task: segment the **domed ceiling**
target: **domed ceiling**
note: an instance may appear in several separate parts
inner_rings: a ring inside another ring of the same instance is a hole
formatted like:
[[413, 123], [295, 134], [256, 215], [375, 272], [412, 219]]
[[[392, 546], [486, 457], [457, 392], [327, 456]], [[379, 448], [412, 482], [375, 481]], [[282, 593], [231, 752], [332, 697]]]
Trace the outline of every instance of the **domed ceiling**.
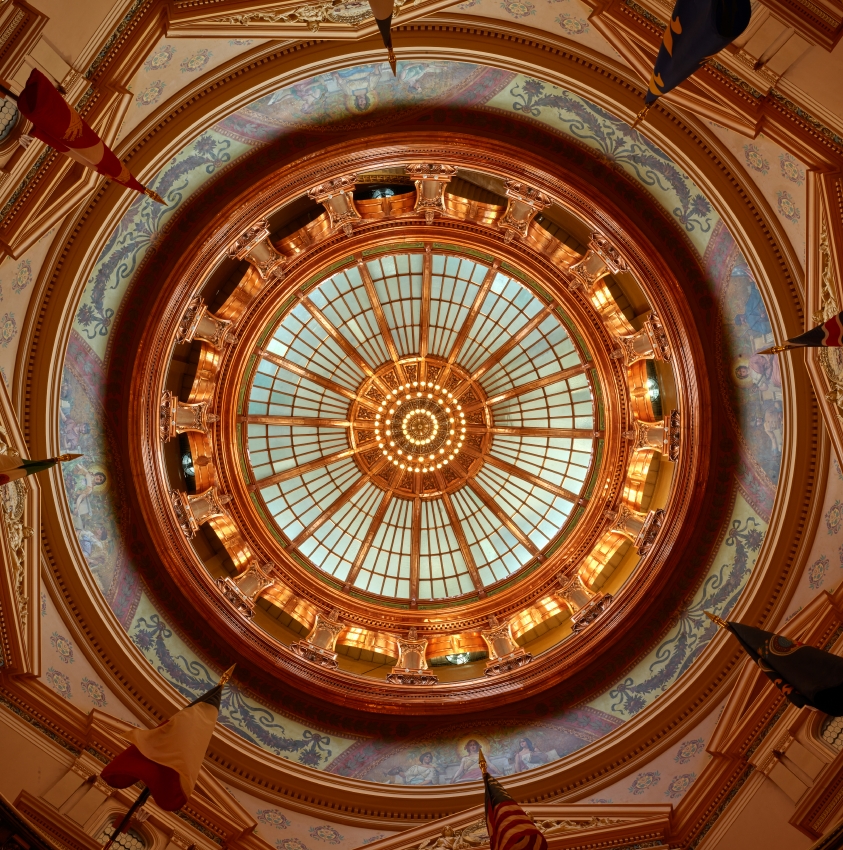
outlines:
[[[477, 779], [462, 763], [470, 739], [480, 740], [499, 774], [538, 768], [595, 741], [646, 707], [687, 669], [712, 635], [702, 609], [728, 613], [750, 574], [770, 518], [782, 447], [781, 376], [755, 352], [773, 339], [757, 283], [719, 216], [682, 169], [630, 127], [569, 91], [501, 70], [460, 63], [400, 63], [396, 79], [380, 63], [343, 69], [284, 88], [225, 118], [177, 155], [152, 184], [171, 206], [135, 201], [104, 248], [78, 308], [62, 377], [60, 430], [63, 451], [84, 450], [83, 461], [64, 467], [68, 502], [81, 552], [107, 602], [135, 646], [185, 697], [200, 693], [231, 660], [239, 661], [239, 679], [225, 699], [220, 720], [252, 744], [310, 767], [377, 782], [404, 783], [408, 768], [430, 751], [439, 784]], [[412, 626], [428, 639], [439, 682], [426, 694], [386, 683], [397, 639]], [[227, 253], [230, 243], [262, 216], [285, 262], [284, 275], [266, 283]], [[159, 441], [157, 416], [162, 389], [190, 404], [210, 399], [214, 417], [208, 436]], [[533, 661], [504, 679], [484, 675], [482, 631], [493, 614], [506, 621]], [[338, 671], [316, 673], [287, 649], [333, 608], [345, 627], [338, 640]], [[276, 585], [259, 600], [253, 621], [237, 616], [215, 587], [253, 562], [269, 563]], [[414, 213], [408, 167], [430, 161], [458, 163], [436, 217]], [[549, 201], [524, 234], [504, 239], [505, 181], [531, 178]], [[305, 193], [354, 169], [360, 221], [326, 230], [329, 216]], [[227, 326], [225, 346], [177, 343], [179, 320], [198, 294]], [[558, 577], [581, 576], [590, 593], [613, 597], [603, 616], [576, 632], [561, 600]], [[183, 535], [169, 493], [200, 493], [210, 486], [230, 497], [213, 520]], [[671, 458], [624, 435], [636, 422], [667, 419], [674, 408], [681, 423], [681, 450]], [[577, 285], [576, 264], [601, 232], [622, 261], [594, 287]], [[616, 340], [634, 336], [655, 309], [665, 326], [666, 350], [631, 362]], [[664, 511], [647, 548], [618, 525], [621, 505], [642, 514]], [[396, 136], [375, 144], [387, 111]], [[448, 139], [429, 135], [433, 112]], [[516, 757], [526, 736], [535, 755]]]
[[[482, 262], [451, 254], [418, 251], [383, 255], [333, 273], [271, 328], [245, 393], [248, 400], [246, 451], [257, 491], [277, 529], [315, 566], [342, 582], [378, 596], [422, 600], [445, 599], [483, 590], [515, 575], [562, 534], [587, 483], [595, 452], [594, 402], [582, 355], [566, 329], [563, 317], [553, 313], [521, 283]], [[342, 497], [343, 506], [311, 534], [307, 531], [324, 506]], [[415, 575], [411, 564], [414, 509], [418, 511], [419, 565]], [[342, 348], [319, 323], [325, 320], [341, 335]], [[521, 539], [504, 525], [501, 510], [517, 524]], [[429, 266], [429, 299], [423, 308], [425, 264]], [[471, 552], [469, 564], [459, 549], [463, 536]], [[372, 535], [367, 554], [359, 556], [366, 535]], [[314, 458], [334, 460], [313, 470]], [[351, 359], [346, 348], [355, 347], [359, 357]], [[382, 333], [375, 310], [386, 323]], [[298, 365], [301, 378], [286, 366]]]

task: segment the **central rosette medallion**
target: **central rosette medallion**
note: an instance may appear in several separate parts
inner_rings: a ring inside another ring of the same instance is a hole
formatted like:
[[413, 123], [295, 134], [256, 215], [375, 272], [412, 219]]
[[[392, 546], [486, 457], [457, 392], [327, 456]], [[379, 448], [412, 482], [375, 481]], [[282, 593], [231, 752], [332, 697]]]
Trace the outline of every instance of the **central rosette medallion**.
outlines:
[[449, 463], [461, 449], [466, 436], [465, 415], [451, 393], [444, 392], [439, 385], [423, 381], [399, 386], [396, 391], [388, 393], [376, 416], [375, 437], [382, 452], [395, 466], [417, 472], [432, 472]]

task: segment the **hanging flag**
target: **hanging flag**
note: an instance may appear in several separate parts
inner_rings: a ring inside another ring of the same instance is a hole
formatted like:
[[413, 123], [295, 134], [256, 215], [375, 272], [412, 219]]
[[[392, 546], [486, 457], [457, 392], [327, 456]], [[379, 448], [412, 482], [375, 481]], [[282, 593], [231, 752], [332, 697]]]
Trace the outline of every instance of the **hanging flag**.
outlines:
[[533, 821], [502, 787], [496, 778], [489, 775], [485, 758], [481, 749], [479, 755], [479, 765], [483, 774], [485, 789], [485, 812], [487, 828], [490, 838], [490, 850], [547, 850], [547, 841]]
[[677, 0], [670, 20], [665, 29], [663, 39], [650, 80], [644, 108], [636, 120], [636, 125], [656, 100], [688, 78], [705, 63], [707, 59], [718, 53], [742, 33], [749, 24], [751, 13], [750, 0]]
[[385, 47], [387, 48], [389, 65], [395, 77], [397, 74], [397, 63], [393, 48], [391, 33], [391, 27], [394, 11], [394, 0], [368, 0], [370, 6], [383, 40]]
[[23, 90], [18, 97], [18, 110], [35, 125], [28, 133], [56, 150], [69, 156], [83, 165], [129, 188], [146, 195], [161, 204], [166, 205], [165, 201], [155, 192], [139, 183], [127, 168], [72, 107], [61, 96], [49, 79], [37, 69], [33, 69]]
[[233, 666], [222, 677], [218, 685], [180, 711], [159, 727], [149, 730], [133, 730], [125, 736], [132, 744], [107, 765], [101, 773], [102, 779], [114, 788], [127, 788], [139, 781], [144, 783], [158, 806], [165, 811], [174, 811], [184, 806], [192, 793], [211, 740], [218, 714], [222, 690], [233, 672]]
[[731, 632], [761, 669], [782, 692], [792, 704], [798, 707], [811, 706], [831, 716], [843, 716], [843, 658], [817, 648], [804, 645], [777, 634], [739, 623], [726, 621], [708, 612], [704, 613], [719, 626]]
[[49, 469], [58, 463], [69, 461], [84, 456], [80, 454], [64, 454], [56, 457], [43, 460], [34, 460], [21, 458], [17, 456], [2, 454], [0, 458], [0, 485]]
[[799, 347], [839, 347], [843, 345], [843, 311], [817, 326], [798, 336], [785, 340], [785, 343], [779, 346], [775, 346], [756, 352], [760, 354], [770, 354], [785, 351]]

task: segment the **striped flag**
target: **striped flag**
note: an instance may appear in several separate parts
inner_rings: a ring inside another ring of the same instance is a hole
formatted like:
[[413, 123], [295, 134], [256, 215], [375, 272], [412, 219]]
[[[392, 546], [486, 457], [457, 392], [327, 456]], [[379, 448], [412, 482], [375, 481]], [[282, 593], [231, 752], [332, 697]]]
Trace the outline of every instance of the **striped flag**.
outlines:
[[160, 204], [166, 205], [164, 200], [155, 192], [139, 183], [129, 170], [72, 107], [61, 96], [49, 79], [37, 69], [33, 69], [22, 92], [18, 97], [18, 109], [35, 126], [28, 132], [54, 149], [69, 156], [87, 168], [91, 169], [128, 188], [148, 196]]
[[490, 837], [490, 850], [547, 850], [547, 842], [543, 834], [531, 819], [503, 788], [498, 781], [487, 772], [487, 765], [481, 749], [479, 756], [479, 764], [483, 773], [485, 789], [485, 811], [487, 827]]
[[757, 353], [763, 354], [770, 354], [788, 350], [799, 347], [840, 347], [843, 343], [843, 311], [800, 335], [786, 340], [784, 344], [767, 348]]
[[0, 458], [0, 485], [49, 469], [57, 463], [73, 460], [83, 456], [80, 454], [64, 454], [56, 457], [43, 460], [36, 460], [26, 459], [4, 453]]
[[163, 810], [174, 811], [184, 806], [193, 791], [212, 737], [218, 714], [222, 691], [234, 668], [223, 674], [220, 683], [160, 726], [150, 730], [133, 730], [125, 736], [133, 743], [102, 770], [101, 778], [114, 788], [128, 788], [140, 780], [146, 785], [157, 805]]

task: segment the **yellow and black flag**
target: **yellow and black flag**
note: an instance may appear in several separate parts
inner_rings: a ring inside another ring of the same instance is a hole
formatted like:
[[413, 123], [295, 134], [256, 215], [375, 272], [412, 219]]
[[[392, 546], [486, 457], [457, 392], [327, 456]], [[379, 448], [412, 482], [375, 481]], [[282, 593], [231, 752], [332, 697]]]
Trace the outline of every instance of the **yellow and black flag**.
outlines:
[[707, 59], [718, 53], [742, 33], [748, 26], [751, 14], [750, 0], [677, 0], [670, 21], [665, 29], [663, 41], [658, 54], [645, 99], [645, 108], [639, 116], [639, 120], [657, 99], [684, 81], [703, 65]]
[[393, 48], [391, 32], [391, 27], [394, 11], [394, 0], [368, 0], [369, 4], [382, 37], [384, 45], [387, 49], [389, 64], [394, 76], [397, 74], [397, 63]]
[[531, 819], [503, 788], [498, 781], [487, 772], [487, 765], [481, 750], [479, 757], [479, 764], [483, 774], [485, 789], [485, 816], [490, 839], [490, 850], [547, 850], [547, 842], [543, 834]]
[[739, 623], [726, 621], [708, 612], [704, 613], [719, 626], [735, 636], [749, 656], [782, 692], [792, 704], [798, 707], [810, 706], [832, 716], [843, 716], [843, 658], [815, 647], [807, 646], [777, 634]]

